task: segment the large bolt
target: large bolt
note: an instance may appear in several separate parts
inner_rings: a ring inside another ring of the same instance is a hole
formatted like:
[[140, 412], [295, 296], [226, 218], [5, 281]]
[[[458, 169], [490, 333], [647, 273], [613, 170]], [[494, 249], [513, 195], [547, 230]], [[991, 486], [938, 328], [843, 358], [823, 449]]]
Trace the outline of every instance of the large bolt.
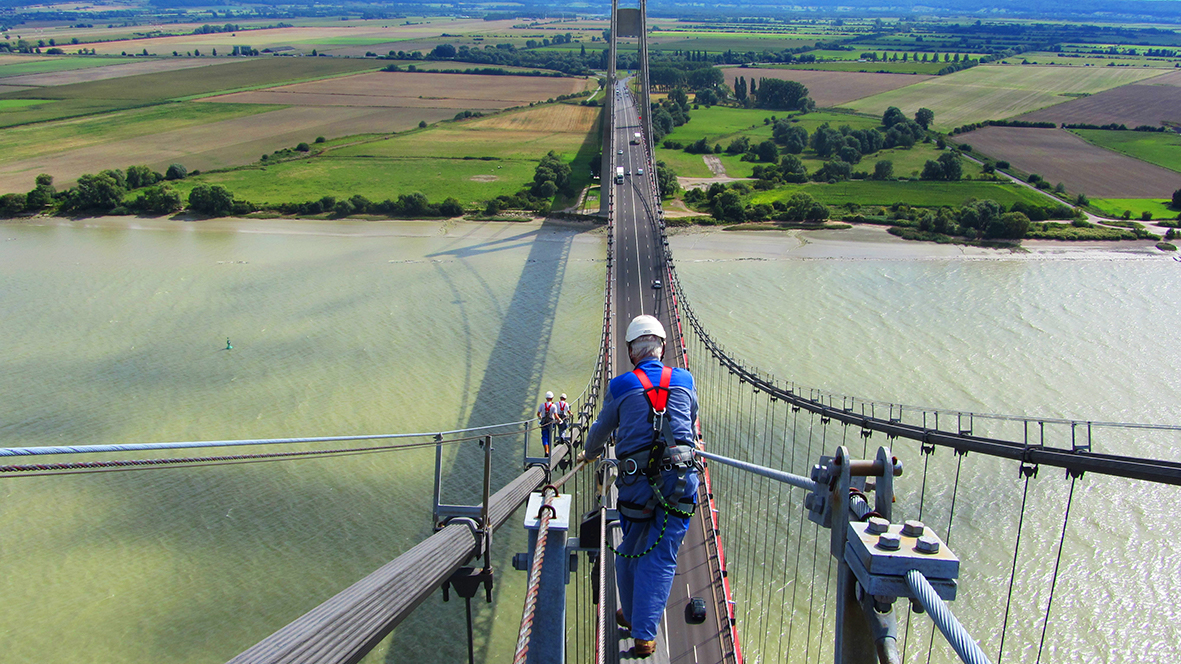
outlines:
[[930, 535], [926, 535], [918, 538], [915, 549], [921, 553], [928, 554], [934, 554], [939, 552], [940, 548], [940, 541], [935, 537]]
[[920, 537], [924, 534], [925, 526], [921, 521], [913, 520], [908, 520], [904, 522], [902, 530], [902, 535], [908, 537]]
[[901, 539], [899, 535], [895, 533], [887, 533], [889, 532], [880, 534], [877, 546], [882, 549], [891, 551], [895, 551], [899, 549], [901, 545]]
[[881, 534], [887, 532], [890, 524], [888, 520], [880, 517], [872, 517], [868, 520], [866, 530], [872, 534]]

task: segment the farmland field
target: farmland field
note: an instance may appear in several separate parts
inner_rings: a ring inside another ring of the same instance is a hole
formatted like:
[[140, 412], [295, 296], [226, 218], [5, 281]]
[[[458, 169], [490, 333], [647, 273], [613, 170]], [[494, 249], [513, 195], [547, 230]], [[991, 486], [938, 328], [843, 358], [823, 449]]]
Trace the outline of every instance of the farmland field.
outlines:
[[159, 72], [127, 77], [20, 91], [3, 95], [0, 99], [44, 99], [53, 102], [29, 106], [19, 111], [6, 113], [0, 117], [0, 126], [10, 126], [155, 104], [172, 99], [212, 94], [220, 91], [264, 85], [277, 85], [294, 81], [327, 77], [378, 68], [377, 63], [361, 60], [317, 58], [255, 58], [227, 67], [215, 66], [176, 71]]
[[1040, 65], [1077, 66], [1105, 67], [1110, 66], [1129, 66], [1159, 68], [1173, 68], [1178, 59], [1174, 58], [1142, 57], [1084, 53], [1029, 52], [1014, 56], [1006, 60], [1006, 64], [1018, 64], [1024, 61]]
[[65, 57], [61, 56], [50, 58], [9, 56], [5, 59], [0, 60], [0, 78], [57, 72], [109, 66], [120, 64], [123, 60], [117, 59], [101, 59], [77, 57]]
[[208, 99], [217, 102], [336, 106], [398, 107], [497, 110], [580, 91], [595, 83], [591, 79], [570, 78], [492, 76], [414, 72], [376, 72], [371, 73], [231, 94]]
[[376, 201], [421, 191], [433, 202], [440, 202], [447, 197], [455, 197], [465, 205], [516, 192], [532, 181], [536, 161], [518, 160], [490, 161], [428, 158], [377, 158], [322, 157], [267, 166], [252, 167], [188, 178], [175, 184], [185, 194], [198, 184], [221, 184], [234, 193], [235, 197], [260, 204], [317, 200], [326, 195], [348, 197], [359, 194]]
[[930, 77], [922, 76], [851, 72], [822, 72], [776, 68], [748, 68], [728, 67], [722, 69], [727, 84], [732, 86], [735, 79], [741, 75], [748, 80], [763, 78], [772, 78], [798, 81], [808, 88], [810, 97], [821, 107], [839, 106], [855, 100], [918, 83]]
[[1021, 120], [1063, 123], [1080, 123], [1100, 125], [1112, 123], [1122, 123], [1130, 127], [1141, 125], [1161, 125], [1164, 121], [1181, 122], [1181, 88], [1174, 83], [1176, 74], [1170, 73], [1159, 77], [1164, 84], [1153, 84], [1157, 79], [1150, 79], [1140, 84], [1128, 85], [1021, 116]]
[[915, 74], [927, 76], [933, 75], [946, 66], [942, 63], [888, 62], [861, 62], [854, 60], [831, 62], [804, 63], [784, 65], [774, 65], [775, 68], [797, 71], [815, 71], [848, 72], [880, 74]]
[[[436, 39], [442, 33], [484, 32], [510, 29], [514, 21], [484, 21], [480, 19], [459, 19], [440, 17], [417, 19], [412, 26], [399, 25], [393, 19], [341, 22], [336, 25], [309, 25], [281, 28], [245, 30], [234, 33], [188, 34], [175, 36], [125, 40], [90, 44], [99, 54], [116, 55], [124, 51], [139, 53], [146, 48], [150, 54], [167, 55], [178, 50], [182, 55], [194, 49], [209, 51], [216, 48], [228, 53], [236, 45], [248, 45], [256, 49], [296, 46], [298, 51], [307, 52], [322, 45], [342, 55], [362, 55], [367, 48], [377, 44], [429, 39], [437, 43]], [[342, 38], [365, 43], [359, 47], [354, 44], [331, 44], [332, 40]], [[334, 46], [344, 47], [335, 51]]]
[[247, 62], [241, 58], [190, 58], [146, 59], [128, 63], [121, 60], [104, 59], [100, 60], [85, 60], [81, 58], [72, 58], [76, 61], [96, 63], [106, 66], [91, 66], [87, 68], [72, 68], [62, 71], [53, 71], [13, 76], [2, 81], [5, 84], [39, 86], [57, 86], [152, 73], [185, 69], [215, 65], [221, 65]]
[[1089, 130], [1071, 130], [1088, 142], [1174, 171], [1181, 172], [1181, 136], [1172, 131], [1161, 133], [1149, 132]]
[[1051, 183], [1063, 182], [1070, 192], [1083, 193], [1092, 198], [1154, 198], [1167, 197], [1181, 185], [1181, 174], [1095, 146], [1065, 130], [1003, 127], [986, 127], [960, 136], [961, 141], [971, 144], [973, 148], [995, 158], [1009, 161], [1013, 166], [1028, 173], [1037, 173]]
[[773, 190], [753, 193], [748, 201], [753, 204], [768, 204], [778, 200], [786, 201], [796, 191], [806, 192], [822, 203], [835, 206], [850, 203], [861, 205], [879, 205], [886, 206], [898, 203], [921, 207], [960, 206], [970, 198], [991, 199], [1007, 207], [1018, 201], [1040, 205], [1045, 205], [1047, 198], [1020, 186], [987, 182], [861, 181], [851, 181], [833, 184], [812, 183], [800, 185], [791, 185]]
[[489, 157], [536, 160], [552, 149], [568, 159], [580, 149], [596, 125], [601, 108], [555, 104], [490, 117], [434, 127], [428, 131], [414, 132], [377, 141], [342, 147], [331, 151], [332, 156], [403, 157], [436, 157], [440, 158]]
[[410, 129], [422, 121], [432, 122], [452, 117], [451, 109], [348, 108], [335, 107], [291, 107], [141, 136], [122, 139], [0, 165], [0, 192], [25, 191], [31, 188], [36, 174], [45, 172], [55, 176], [58, 186], [68, 184], [81, 174], [136, 164], [147, 164], [162, 172], [171, 163], [181, 163], [191, 170], [221, 168], [253, 163], [263, 154], [314, 140], [316, 136], [334, 137], [370, 133], [386, 133]]
[[1120, 218], [1125, 212], [1130, 212], [1130, 219], [1139, 221], [1143, 212], [1149, 212], [1153, 219], [1176, 219], [1181, 218], [1181, 210], [1174, 209], [1169, 206], [1169, 199], [1158, 200], [1146, 199], [1092, 199], [1091, 204], [1110, 217]]
[[968, 123], [1007, 118], [1069, 100], [1063, 94], [1092, 94], [1161, 74], [1161, 70], [1147, 69], [1039, 67], [1034, 66], [979, 66], [860, 100], [845, 106], [856, 111], [880, 115], [887, 107], [896, 106], [910, 116], [920, 107], [930, 108], [935, 114], [934, 126], [945, 129]]

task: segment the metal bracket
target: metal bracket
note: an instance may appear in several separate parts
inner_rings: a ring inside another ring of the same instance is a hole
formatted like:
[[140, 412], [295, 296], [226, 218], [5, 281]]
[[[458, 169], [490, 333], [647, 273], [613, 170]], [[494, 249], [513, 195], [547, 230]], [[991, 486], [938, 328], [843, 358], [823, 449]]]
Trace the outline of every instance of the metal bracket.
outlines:
[[461, 567], [447, 580], [442, 584], [443, 599], [446, 603], [450, 598], [450, 591], [453, 587], [458, 596], [465, 599], [472, 599], [482, 584], [484, 588], [486, 603], [492, 603], [492, 590], [494, 583], [494, 571], [490, 568], [480, 569], [469, 567]]

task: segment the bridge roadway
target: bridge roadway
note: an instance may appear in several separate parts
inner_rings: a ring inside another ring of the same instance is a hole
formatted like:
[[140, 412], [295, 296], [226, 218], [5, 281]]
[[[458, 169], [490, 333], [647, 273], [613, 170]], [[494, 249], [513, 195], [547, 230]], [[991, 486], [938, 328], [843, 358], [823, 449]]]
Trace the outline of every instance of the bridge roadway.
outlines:
[[[644, 144], [632, 145], [630, 141], [636, 132], [641, 131], [636, 102], [624, 80], [617, 83], [614, 124], [616, 151], [612, 162], [630, 172], [621, 185], [614, 183], [614, 171], [602, 174], [602, 186], [615, 188], [614, 212], [614, 338], [618, 340], [613, 376], [633, 369], [622, 342], [627, 325], [634, 316], [645, 314], [658, 316], [671, 332], [665, 258], [656, 215], [656, 201], [650, 182]], [[670, 597], [657, 639], [657, 652], [650, 661], [674, 664], [719, 664], [727, 660], [723, 654], [722, 624], [718, 609], [725, 606], [725, 598], [711, 566], [705, 538], [705, 513], [709, 505], [702, 495], [702, 506], [693, 518], [678, 557], [678, 568]], [[705, 599], [710, 614], [702, 625], [689, 625], [684, 618], [684, 607], [694, 595]], [[620, 659], [630, 659], [631, 639], [620, 639]], [[666, 360], [675, 367], [681, 359], [670, 342]], [[662, 281], [662, 288], [654, 288], [654, 280]]]

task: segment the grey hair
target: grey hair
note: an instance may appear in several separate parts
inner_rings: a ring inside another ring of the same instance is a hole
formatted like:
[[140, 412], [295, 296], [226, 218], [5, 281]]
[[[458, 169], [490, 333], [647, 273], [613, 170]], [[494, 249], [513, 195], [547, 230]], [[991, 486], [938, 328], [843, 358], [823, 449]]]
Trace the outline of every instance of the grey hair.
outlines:
[[633, 340], [628, 346], [629, 356], [633, 365], [637, 365], [642, 361], [649, 358], [653, 358], [657, 360], [661, 360], [664, 352], [664, 340], [655, 335], [644, 335]]

